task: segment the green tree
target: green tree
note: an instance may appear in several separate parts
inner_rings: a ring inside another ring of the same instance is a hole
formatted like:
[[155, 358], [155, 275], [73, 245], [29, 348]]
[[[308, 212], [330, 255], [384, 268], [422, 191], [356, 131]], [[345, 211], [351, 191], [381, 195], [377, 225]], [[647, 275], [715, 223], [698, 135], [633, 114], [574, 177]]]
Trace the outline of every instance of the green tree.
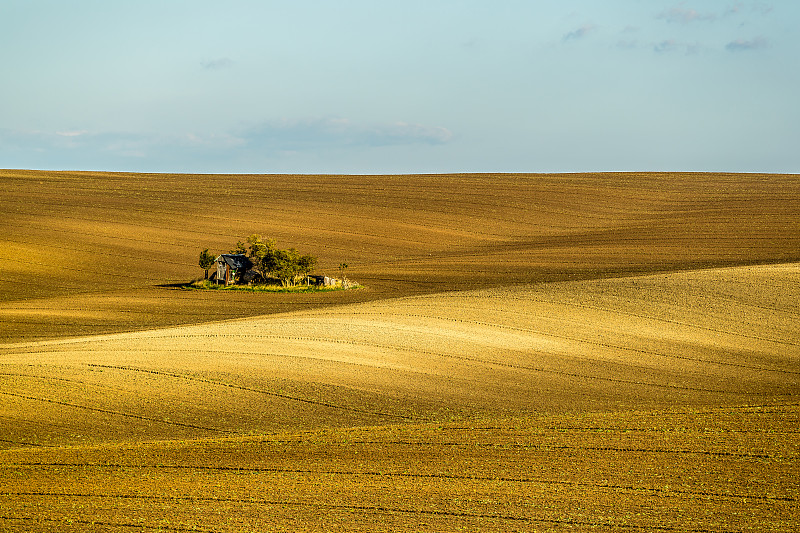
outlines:
[[264, 276], [271, 275], [275, 267], [275, 255], [276, 249], [274, 239], [263, 240], [261, 236], [256, 233], [246, 238], [249, 246], [248, 256], [256, 267]]
[[229, 253], [232, 254], [246, 254], [247, 250], [244, 243], [242, 241], [238, 241], [237, 244], [236, 248], [230, 251]]
[[216, 259], [214, 255], [210, 253], [208, 248], [207, 248], [201, 252], [199, 258], [199, 266], [205, 270], [205, 279], [207, 280], [209, 277], [209, 272], [210, 268], [214, 265]]
[[317, 258], [308, 254], [302, 255], [295, 249], [282, 250], [277, 248], [274, 239], [264, 239], [260, 234], [252, 234], [243, 242], [238, 240], [236, 248], [229, 253], [245, 254], [264, 277], [271, 276], [279, 279], [283, 286], [292, 286], [296, 284], [299, 277], [308, 275], [317, 265]]
[[300, 256], [296, 249], [292, 248], [288, 250], [276, 250], [274, 256], [274, 261], [275, 265], [271, 273], [279, 279], [284, 287], [295, 285], [295, 281], [300, 272], [299, 261]]
[[317, 264], [317, 258], [309, 254], [305, 254], [298, 258], [298, 265], [299, 271], [301, 275], [306, 276], [311, 273]]

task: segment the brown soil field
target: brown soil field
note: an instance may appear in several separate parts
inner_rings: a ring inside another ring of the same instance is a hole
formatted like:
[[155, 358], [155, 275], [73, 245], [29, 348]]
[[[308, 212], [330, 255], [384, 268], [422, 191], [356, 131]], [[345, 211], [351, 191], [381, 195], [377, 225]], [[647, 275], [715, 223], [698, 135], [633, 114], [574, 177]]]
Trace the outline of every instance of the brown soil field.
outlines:
[[[374, 176], [202, 176], [40, 172], [0, 170], [2, 223], [0, 282], [0, 531], [796, 531], [800, 525], [800, 177], [791, 175], [662, 174]], [[175, 285], [203, 275], [196, 262], [201, 249], [224, 252], [253, 232], [320, 257], [320, 270], [335, 274], [340, 261], [366, 289], [301, 295], [179, 290]]]
[[[542, 174], [374, 176], [192, 175], [55, 172], [0, 170], [0, 339], [8, 341], [147, 329], [402, 296], [554, 280], [583, 279], [701, 267], [800, 261], [800, 175], [631, 173], [547, 175]], [[349, 263], [348, 276], [369, 288], [365, 291], [289, 298], [171, 291], [168, 285], [203, 276], [197, 264], [199, 251], [226, 252], [252, 232], [274, 238], [281, 245], [319, 256], [321, 271], [336, 276], [339, 263]]]
[[737, 408], [540, 416], [469, 423], [417, 424], [284, 433], [247, 437], [88, 447], [2, 452], [1, 527], [8, 531], [510, 531], [796, 531], [798, 490], [797, 405], [761, 405]]

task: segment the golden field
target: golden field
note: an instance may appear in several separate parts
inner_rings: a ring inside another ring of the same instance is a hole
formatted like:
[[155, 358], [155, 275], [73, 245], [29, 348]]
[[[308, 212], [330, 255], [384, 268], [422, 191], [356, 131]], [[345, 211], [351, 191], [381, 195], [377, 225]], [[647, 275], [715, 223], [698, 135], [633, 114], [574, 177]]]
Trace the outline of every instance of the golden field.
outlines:
[[[0, 170], [3, 235], [0, 239], [0, 518], [1, 531], [647, 531], [796, 531], [800, 525], [800, 385], [800, 177], [794, 175], [656, 174], [371, 176], [215, 176], [37, 172]], [[340, 262], [365, 289], [312, 295], [180, 290], [177, 284], [202, 276], [196, 260], [203, 247], [223, 253], [253, 232], [320, 257], [319, 270], [337, 276]]]

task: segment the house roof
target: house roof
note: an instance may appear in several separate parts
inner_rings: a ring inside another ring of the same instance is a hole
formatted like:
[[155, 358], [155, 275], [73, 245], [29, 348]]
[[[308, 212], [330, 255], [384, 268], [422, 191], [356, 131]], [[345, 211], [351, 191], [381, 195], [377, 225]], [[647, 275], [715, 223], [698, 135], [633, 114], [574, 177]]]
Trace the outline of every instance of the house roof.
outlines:
[[253, 265], [251, 261], [246, 255], [240, 254], [223, 254], [218, 256], [216, 260], [218, 263], [223, 261], [227, 264], [232, 268], [237, 270], [242, 269], [249, 270]]

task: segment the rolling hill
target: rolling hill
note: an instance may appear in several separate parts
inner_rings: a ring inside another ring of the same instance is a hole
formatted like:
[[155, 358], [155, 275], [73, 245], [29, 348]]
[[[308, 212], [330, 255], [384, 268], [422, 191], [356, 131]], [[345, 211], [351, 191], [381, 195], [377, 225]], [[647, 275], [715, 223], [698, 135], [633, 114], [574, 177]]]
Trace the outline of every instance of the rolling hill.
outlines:
[[[800, 523], [796, 505], [800, 494], [800, 179], [796, 176], [705, 174], [467, 175], [430, 176], [200, 176], [0, 171], [4, 230], [0, 246], [0, 531], [528, 531], [532, 530], [795, 531]], [[203, 247], [224, 251], [252, 232], [319, 256], [323, 271], [348, 261], [350, 276], [367, 286], [363, 290], [301, 295], [178, 290], [174, 285], [202, 274], [196, 258]]]
[[[645, 173], [542, 175], [293, 176], [125, 174], [2, 170], [0, 202], [0, 339], [16, 340], [138, 330], [410, 295], [556, 280], [597, 278], [634, 273], [800, 260], [800, 179], [794, 175]], [[339, 263], [349, 263], [348, 275], [368, 287], [367, 291], [317, 297], [265, 298], [170, 291], [168, 286], [202, 276], [197, 261], [201, 249], [224, 253], [253, 232], [274, 238], [280, 246], [318, 255], [321, 271], [336, 275]]]

